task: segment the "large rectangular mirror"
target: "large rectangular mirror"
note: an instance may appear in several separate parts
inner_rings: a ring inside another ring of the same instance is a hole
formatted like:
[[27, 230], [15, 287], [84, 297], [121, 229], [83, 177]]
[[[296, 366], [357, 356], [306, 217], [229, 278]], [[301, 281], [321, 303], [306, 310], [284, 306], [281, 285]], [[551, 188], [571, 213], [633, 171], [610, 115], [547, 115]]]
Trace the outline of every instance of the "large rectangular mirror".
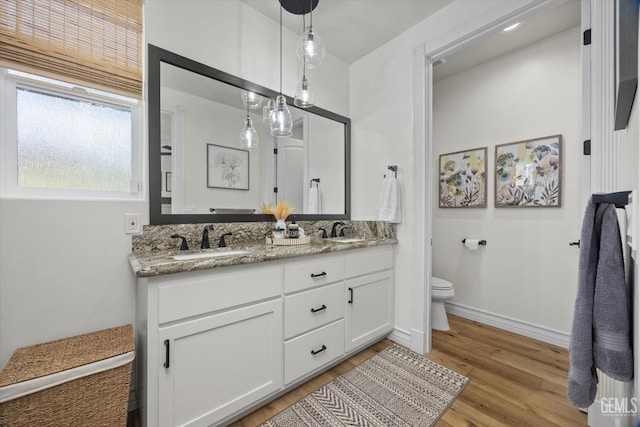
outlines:
[[[293, 136], [286, 138], [270, 137], [268, 126], [263, 121], [263, 108], [269, 99], [279, 95], [273, 91], [152, 45], [148, 45], [148, 76], [150, 224], [256, 221], [271, 221], [273, 216], [260, 214], [261, 205], [286, 201], [293, 206], [296, 220], [350, 219], [350, 119], [315, 107], [304, 109], [293, 107], [293, 99], [286, 97], [294, 120]], [[240, 146], [240, 134], [247, 115], [252, 119], [259, 141], [257, 149], [249, 151]], [[254, 94], [264, 99], [257, 108], [247, 108], [246, 97]]]

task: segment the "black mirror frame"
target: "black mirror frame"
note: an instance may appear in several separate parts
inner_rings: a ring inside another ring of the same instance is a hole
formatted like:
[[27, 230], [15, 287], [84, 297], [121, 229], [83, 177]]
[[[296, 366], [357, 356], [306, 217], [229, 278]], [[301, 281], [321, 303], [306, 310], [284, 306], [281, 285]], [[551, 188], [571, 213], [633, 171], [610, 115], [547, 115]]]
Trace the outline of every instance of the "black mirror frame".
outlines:
[[[150, 225], [202, 223], [251, 222], [273, 221], [273, 215], [257, 214], [162, 214], [162, 207], [161, 150], [160, 143], [153, 143], [160, 140], [160, 122], [161, 118], [160, 89], [160, 71], [162, 62], [197, 73], [203, 76], [218, 80], [245, 90], [255, 92], [268, 98], [275, 98], [279, 93], [263, 87], [155, 46], [148, 43], [147, 48], [147, 84], [149, 163], [149, 199]], [[345, 214], [295, 214], [296, 221], [335, 220], [350, 220], [350, 163], [350, 149], [351, 119], [316, 107], [312, 107], [305, 110], [344, 124], [345, 134]], [[288, 105], [293, 105], [293, 98], [285, 96]]]

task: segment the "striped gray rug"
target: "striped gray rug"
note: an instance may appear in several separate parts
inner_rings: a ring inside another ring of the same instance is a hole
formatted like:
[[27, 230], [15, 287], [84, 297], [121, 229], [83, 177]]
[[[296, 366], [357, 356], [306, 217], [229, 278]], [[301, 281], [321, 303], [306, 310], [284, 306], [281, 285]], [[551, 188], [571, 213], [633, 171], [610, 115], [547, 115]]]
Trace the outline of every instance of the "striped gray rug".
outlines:
[[437, 421], [452, 403], [468, 382], [468, 378], [427, 359], [416, 353], [394, 344], [289, 407], [261, 425], [261, 427], [326, 426], [431, 426]]

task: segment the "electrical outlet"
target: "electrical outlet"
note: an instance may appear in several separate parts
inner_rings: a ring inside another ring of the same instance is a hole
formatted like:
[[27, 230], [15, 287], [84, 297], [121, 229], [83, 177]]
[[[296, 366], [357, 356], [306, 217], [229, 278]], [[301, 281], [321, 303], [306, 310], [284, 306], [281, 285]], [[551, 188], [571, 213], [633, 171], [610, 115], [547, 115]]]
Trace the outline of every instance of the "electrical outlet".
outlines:
[[125, 216], [125, 234], [140, 234], [141, 232], [140, 214], [136, 213], [126, 213]]

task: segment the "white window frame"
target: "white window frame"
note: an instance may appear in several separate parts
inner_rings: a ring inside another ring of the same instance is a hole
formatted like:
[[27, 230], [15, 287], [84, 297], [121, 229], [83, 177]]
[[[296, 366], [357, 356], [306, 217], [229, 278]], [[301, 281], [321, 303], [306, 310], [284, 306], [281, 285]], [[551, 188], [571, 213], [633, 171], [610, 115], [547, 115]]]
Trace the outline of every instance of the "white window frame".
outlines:
[[[144, 200], [142, 175], [143, 169], [142, 102], [115, 95], [111, 98], [107, 93], [103, 95], [89, 92], [80, 87], [75, 86], [70, 88], [11, 73], [6, 69], [0, 67], [0, 199], [52, 199], [75, 200], [107, 200], [140, 201]], [[65, 97], [82, 101], [96, 102], [102, 104], [111, 105], [116, 108], [129, 110], [131, 114], [131, 183], [130, 192], [22, 187], [18, 186], [17, 141], [16, 132], [17, 116], [17, 99], [16, 92], [18, 88], [30, 89], [42, 93]]]

